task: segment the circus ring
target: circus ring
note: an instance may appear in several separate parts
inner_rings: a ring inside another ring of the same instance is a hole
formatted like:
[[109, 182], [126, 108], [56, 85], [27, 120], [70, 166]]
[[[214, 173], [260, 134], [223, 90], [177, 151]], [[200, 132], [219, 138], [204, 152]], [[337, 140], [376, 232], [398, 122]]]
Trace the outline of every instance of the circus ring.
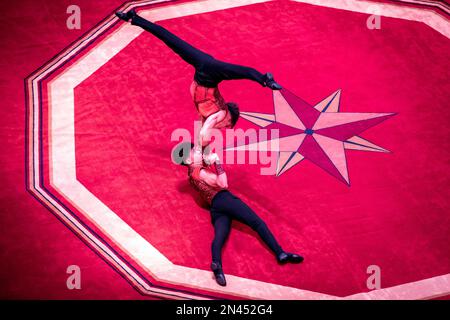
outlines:
[[[291, 171], [278, 180], [259, 175], [255, 166], [230, 167], [230, 179], [246, 201], [259, 212], [287, 247], [299, 247], [308, 259], [303, 266], [278, 266], [249, 230], [238, 225], [225, 249], [224, 260], [229, 285], [223, 288], [216, 285], [208, 268], [209, 248], [212, 232], [207, 211], [195, 206], [185, 181], [185, 173], [170, 162], [170, 132], [196, 120], [187, 88], [192, 71], [147, 34], [110, 16], [59, 55], [26, 79], [27, 99], [27, 186], [30, 192], [142, 293], [174, 299], [248, 298], [253, 299], [425, 299], [448, 294], [450, 290], [449, 257], [445, 258], [446, 224], [442, 222], [449, 207], [439, 193], [430, 206], [423, 195], [435, 188], [444, 188], [448, 180], [429, 167], [444, 166], [437, 158], [430, 157], [428, 166], [415, 174], [433, 177], [433, 182], [424, 181], [420, 186], [408, 174], [415, 164], [404, 164], [409, 155], [404, 144], [408, 129], [419, 129], [427, 136], [427, 128], [413, 118], [417, 114], [426, 119], [433, 112], [447, 112], [440, 107], [450, 91], [423, 80], [423, 90], [433, 88], [434, 110], [419, 110], [423, 101], [430, 98], [419, 93], [398, 94], [400, 89], [417, 90], [417, 78], [431, 73], [439, 78], [444, 69], [450, 31], [448, 15], [425, 8], [367, 1], [301, 1], [153, 1], [129, 3], [122, 9], [136, 7], [142, 16], [158, 22], [202, 47], [208, 45], [217, 56], [263, 68], [268, 64], [287, 87], [294, 88], [307, 100], [316, 101], [340, 87], [344, 93], [342, 103], [347, 111], [397, 111], [400, 119], [383, 125], [384, 130], [373, 129], [375, 141], [383, 141], [393, 154], [385, 156], [360, 155], [348, 158], [355, 168], [349, 170], [355, 183], [349, 188], [308, 166]], [[235, 96], [247, 111], [270, 112], [270, 94], [252, 83], [223, 85], [224, 96]], [[366, 267], [373, 264], [380, 265], [383, 272], [383, 289], [370, 291], [366, 287]], [[401, 49], [426, 38], [433, 46], [434, 52], [421, 52], [422, 57], [401, 55]], [[368, 30], [365, 25], [368, 14], [381, 15], [383, 25], [381, 30]], [[422, 58], [424, 72], [408, 65]], [[427, 204], [429, 212], [426, 223], [418, 215]], [[415, 255], [417, 251], [430, 256], [426, 263]], [[409, 140], [410, 147], [422, 142], [419, 137]], [[437, 232], [433, 239], [424, 238], [430, 230]], [[405, 172], [391, 169], [403, 163]], [[212, 29], [213, 21], [227, 21]], [[243, 50], [251, 38], [252, 50]], [[241, 129], [252, 125], [241, 120]], [[278, 28], [259, 28], [264, 23]], [[415, 98], [405, 103], [408, 94]], [[408, 70], [408, 77], [399, 73]], [[389, 59], [378, 56], [389, 54]], [[339, 64], [352, 67], [339, 68]]]

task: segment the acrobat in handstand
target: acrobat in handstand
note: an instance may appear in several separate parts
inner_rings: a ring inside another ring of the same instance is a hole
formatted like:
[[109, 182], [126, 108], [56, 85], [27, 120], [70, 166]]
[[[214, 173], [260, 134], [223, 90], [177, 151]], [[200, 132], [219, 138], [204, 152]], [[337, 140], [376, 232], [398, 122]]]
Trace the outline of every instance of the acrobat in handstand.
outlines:
[[271, 73], [263, 74], [253, 68], [229, 63], [218, 60], [212, 56], [194, 47], [162, 27], [139, 16], [133, 9], [127, 12], [115, 12], [120, 19], [127, 21], [131, 20], [131, 24], [138, 26], [151, 33], [162, 41], [185, 61], [195, 68], [194, 80], [191, 85], [190, 90], [195, 105], [201, 117], [202, 123], [202, 127], [199, 134], [199, 138], [194, 149], [197, 152], [201, 152], [202, 148], [209, 143], [208, 133], [211, 128], [233, 128], [239, 117], [239, 109], [236, 103], [230, 102], [226, 102], [220, 93], [217, 85], [224, 80], [249, 79], [273, 90], [283, 89], [274, 79]]

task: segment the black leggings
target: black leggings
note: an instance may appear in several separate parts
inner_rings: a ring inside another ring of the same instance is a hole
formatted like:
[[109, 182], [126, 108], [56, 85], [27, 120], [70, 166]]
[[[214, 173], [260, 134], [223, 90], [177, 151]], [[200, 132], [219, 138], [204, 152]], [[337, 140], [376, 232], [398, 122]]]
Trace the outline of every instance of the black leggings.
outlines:
[[231, 226], [231, 221], [235, 219], [249, 226], [256, 231], [273, 253], [277, 255], [284, 252], [263, 220], [249, 207], [241, 200], [228, 191], [220, 191], [213, 199], [210, 210], [215, 233], [212, 245], [212, 260], [221, 263], [221, 256], [222, 248], [230, 232]]
[[267, 77], [258, 71], [252, 68], [228, 63], [217, 60], [213, 57], [192, 46], [164, 28], [145, 19], [139, 16], [135, 16], [130, 23], [138, 26], [151, 33], [162, 41], [185, 61], [190, 64], [195, 68], [195, 73], [194, 78], [198, 84], [207, 87], [216, 87], [222, 80], [247, 79], [255, 81], [264, 86]]

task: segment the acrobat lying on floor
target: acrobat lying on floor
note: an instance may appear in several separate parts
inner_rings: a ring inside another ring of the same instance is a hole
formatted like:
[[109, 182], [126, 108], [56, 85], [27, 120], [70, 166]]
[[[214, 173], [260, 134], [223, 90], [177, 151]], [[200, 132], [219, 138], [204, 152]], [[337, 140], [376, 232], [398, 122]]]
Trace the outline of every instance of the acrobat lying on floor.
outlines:
[[194, 144], [184, 142], [178, 145], [174, 150], [172, 156], [172, 160], [176, 163], [187, 166], [188, 170], [189, 181], [193, 188], [198, 191], [204, 200], [209, 204], [210, 208], [211, 220], [214, 227], [214, 237], [211, 248], [212, 252], [212, 259], [211, 268], [214, 273], [216, 281], [220, 286], [226, 286], [226, 281], [222, 267], [222, 248], [231, 230], [231, 221], [234, 219], [244, 223], [256, 231], [261, 238], [274, 254], [279, 263], [299, 263], [303, 261], [303, 257], [293, 253], [288, 253], [283, 250], [266, 224], [255, 212], [240, 199], [228, 191], [228, 187], [227, 176], [216, 153], [208, 154], [208, 165], [203, 161], [199, 162], [195, 162], [192, 149]]

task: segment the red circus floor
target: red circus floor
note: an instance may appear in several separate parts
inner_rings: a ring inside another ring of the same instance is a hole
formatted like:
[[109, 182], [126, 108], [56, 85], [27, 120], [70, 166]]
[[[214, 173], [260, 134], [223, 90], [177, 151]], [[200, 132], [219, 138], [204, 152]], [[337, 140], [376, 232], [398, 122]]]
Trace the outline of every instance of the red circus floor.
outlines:
[[[408, 10], [426, 10], [420, 7], [389, 3], [381, 15], [381, 30], [369, 30], [366, 26], [368, 14], [314, 4], [283, 0], [270, 1], [192, 14], [194, 0], [143, 5], [138, 11], [156, 17], [180, 15], [160, 21], [161, 25], [218, 58], [272, 72], [283, 86], [313, 106], [337, 90], [341, 90], [340, 112], [397, 113], [394, 117], [367, 130], [361, 136], [391, 152], [387, 153], [346, 150], [350, 187], [308, 161], [303, 161], [279, 177], [260, 174], [261, 164], [226, 165], [231, 189], [263, 218], [284, 247], [305, 255], [305, 263], [280, 267], [252, 230], [236, 222], [224, 251], [224, 270], [231, 280], [225, 290], [215, 285], [209, 274], [210, 248], [213, 232], [208, 211], [202, 207], [187, 183], [185, 169], [171, 163], [170, 153], [176, 142], [171, 140], [171, 133], [179, 127], [192, 131], [197, 116], [188, 92], [193, 70], [149, 33], [141, 33], [125, 46], [121, 34], [135, 35], [133, 28], [118, 22], [106, 26], [102, 34], [90, 37], [88, 46], [65, 53], [65, 64], [54, 61], [56, 69], [39, 80], [40, 89], [35, 92], [33, 74], [27, 81], [28, 108], [25, 146], [27, 188], [49, 211], [26, 193], [27, 203], [14, 203], [13, 196], [2, 198], [2, 208], [9, 212], [3, 219], [10, 225], [21, 223], [1, 237], [2, 258], [15, 259], [7, 265], [25, 268], [35, 256], [44, 264], [66, 265], [65, 241], [70, 251], [71, 263], [81, 265], [92, 287], [79, 296], [38, 280], [44, 297], [95, 298], [134, 298], [134, 290], [153, 297], [152, 287], [158, 288], [159, 296], [171, 298], [332, 298], [353, 296], [357, 298], [432, 298], [450, 293], [450, 258], [448, 246], [450, 232], [449, 203], [449, 74], [450, 24], [449, 16], [439, 12], [441, 32], [413, 19]], [[220, 84], [224, 98], [240, 103], [241, 112], [273, 113], [272, 92], [256, 84], [243, 80]], [[30, 231], [35, 252], [29, 254], [22, 243], [10, 239], [31, 227], [22, 227], [31, 219], [38, 219], [45, 235], [41, 238], [39, 230]], [[38, 297], [42, 293], [14, 288], [2, 271], [2, 297]], [[375, 294], [367, 288], [367, 268], [372, 265], [380, 266], [382, 290]], [[15, 161], [1, 156], [6, 182], [13, 185], [19, 170]], [[116, 289], [95, 279], [104, 276], [121, 285]], [[242, 118], [236, 128], [245, 129], [259, 127]], [[51, 211], [84, 241], [79, 241], [52, 215]], [[402, 19], [384, 16], [400, 10], [405, 10]], [[14, 219], [12, 213], [26, 208], [31, 212]], [[150, 245], [155, 252], [142, 252], [140, 244]], [[54, 231], [57, 243], [45, 249]], [[58, 49], [69, 43], [61, 36]], [[48, 276], [58, 271], [42, 267]], [[16, 186], [10, 193], [25, 193]], [[105, 6], [103, 17], [114, 8]], [[75, 84], [71, 95], [64, 93]], [[35, 44], [43, 48], [49, 44], [43, 42]], [[73, 142], [73, 150], [64, 141]]]

